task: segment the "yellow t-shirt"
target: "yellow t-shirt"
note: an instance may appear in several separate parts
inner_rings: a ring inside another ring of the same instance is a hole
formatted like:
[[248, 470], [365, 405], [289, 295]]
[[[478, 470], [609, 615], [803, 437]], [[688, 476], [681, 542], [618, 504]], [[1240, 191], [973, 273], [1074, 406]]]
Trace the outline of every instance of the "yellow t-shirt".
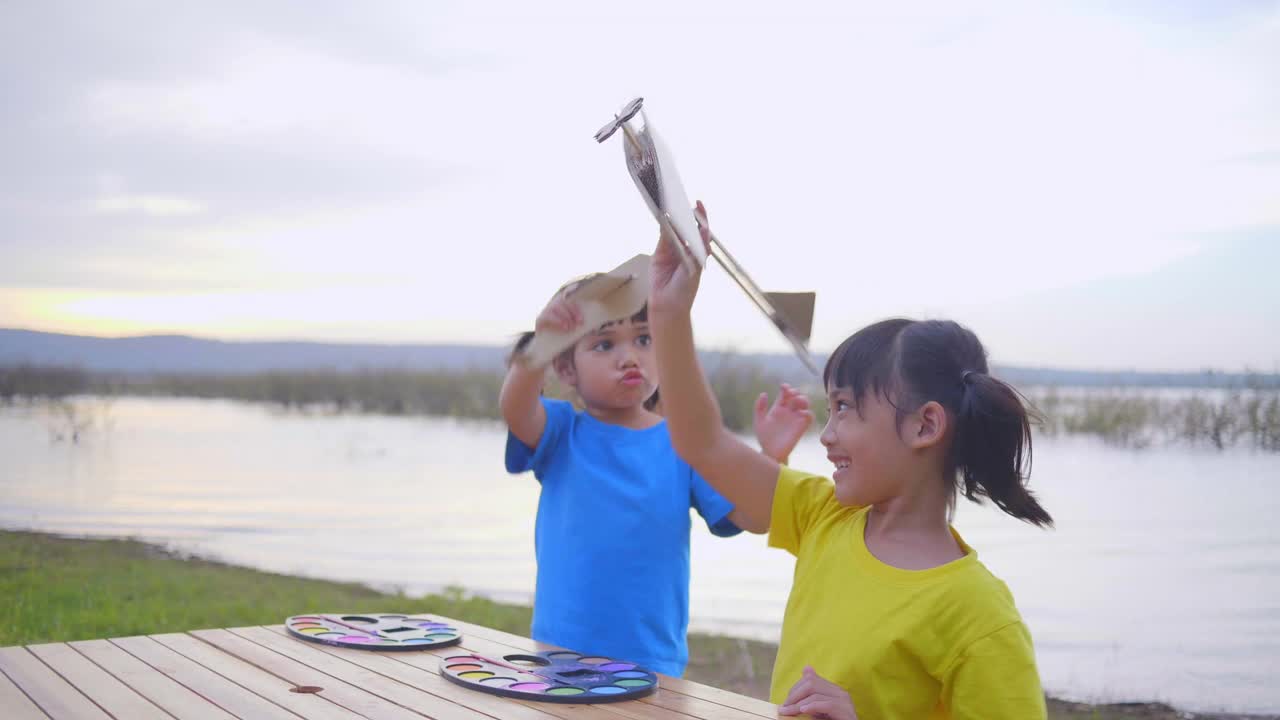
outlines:
[[796, 555], [795, 575], [784, 618], [780, 646], [772, 678], [771, 701], [780, 705], [807, 665], [849, 691], [860, 720], [1043, 720], [1047, 714], [1030, 637], [1006, 585], [978, 562], [976, 552], [952, 531], [966, 556], [929, 570], [909, 571], [883, 564], [869, 551], [864, 541], [868, 507], [845, 507], [836, 500], [831, 480], [783, 467], [773, 502], [769, 544]]

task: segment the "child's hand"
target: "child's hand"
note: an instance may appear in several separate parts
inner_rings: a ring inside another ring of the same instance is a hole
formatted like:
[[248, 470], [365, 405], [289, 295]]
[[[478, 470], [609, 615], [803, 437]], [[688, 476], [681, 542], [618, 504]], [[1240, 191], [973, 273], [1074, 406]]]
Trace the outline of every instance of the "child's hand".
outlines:
[[579, 306], [571, 300], [567, 299], [562, 295], [558, 295], [540, 313], [535, 324], [535, 332], [550, 330], [560, 332], [568, 332], [573, 330], [583, 323], [583, 318]]
[[806, 665], [801, 679], [793, 686], [784, 702], [777, 711], [782, 715], [806, 715], [827, 720], [857, 720], [857, 715], [850, 694], [839, 686], [821, 677], [810, 667]]
[[768, 393], [761, 393], [754, 406], [754, 428], [757, 439], [763, 452], [781, 464], [786, 464], [790, 454], [813, 422], [814, 415], [810, 408], [809, 399], [801, 392], [784, 383], [771, 408], [768, 403]]
[[[663, 231], [652, 257], [649, 311], [658, 313], [665, 312], [688, 313], [691, 308], [699, 285], [701, 269], [691, 273], [682, 260], [683, 251], [678, 244], [678, 240]], [[699, 201], [696, 209], [701, 221], [699, 228], [702, 242], [709, 248], [710, 232], [703, 204]]]

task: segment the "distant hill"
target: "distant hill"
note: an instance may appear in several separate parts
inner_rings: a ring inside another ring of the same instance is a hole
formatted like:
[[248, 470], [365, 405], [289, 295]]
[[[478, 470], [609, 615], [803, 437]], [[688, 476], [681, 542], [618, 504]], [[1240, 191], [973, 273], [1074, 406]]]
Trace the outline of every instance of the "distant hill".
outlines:
[[169, 372], [190, 373], [237, 374], [274, 370], [320, 369], [347, 370], [379, 368], [424, 369], [497, 369], [504, 365], [504, 349], [496, 347], [451, 345], [336, 344], [296, 341], [221, 341], [177, 335], [162, 335], [110, 338], [71, 335], [0, 328], [0, 365], [23, 363], [42, 365], [73, 365], [92, 371], [135, 373]]
[[[290, 341], [223, 341], [176, 335], [162, 335], [108, 338], [0, 328], [0, 367], [20, 364], [74, 366], [90, 371], [135, 374], [166, 373], [240, 374], [277, 370], [326, 370], [349, 371], [367, 369], [443, 370], [501, 370], [508, 348], [493, 346], [434, 344], [369, 344]], [[1254, 375], [1208, 371], [1175, 373], [1132, 370], [1075, 370], [1005, 366], [995, 368], [996, 374], [1018, 386], [1047, 385], [1073, 386], [1218, 388], [1243, 386], [1247, 381], [1280, 388], [1280, 374]], [[796, 382], [804, 382], [806, 374], [799, 362], [790, 354], [734, 353], [734, 357]], [[711, 368], [721, 361], [723, 353], [706, 352], [703, 362]]]

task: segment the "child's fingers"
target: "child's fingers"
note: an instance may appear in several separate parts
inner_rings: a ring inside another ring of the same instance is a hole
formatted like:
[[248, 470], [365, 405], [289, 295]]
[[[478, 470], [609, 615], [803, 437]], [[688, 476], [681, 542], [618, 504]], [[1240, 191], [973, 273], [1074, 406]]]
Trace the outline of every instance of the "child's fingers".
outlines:
[[806, 672], [792, 687], [781, 705], [786, 706], [793, 706], [809, 696], [812, 692], [812, 682], [813, 678]]
[[793, 706], [801, 700], [808, 696], [807, 685], [807, 678], [801, 678], [789, 691], [781, 706]]
[[803, 675], [811, 680], [815, 692], [831, 691], [844, 692], [839, 686], [822, 676], [810, 666], [806, 666]]
[[779, 714], [786, 715], [811, 714], [816, 716], [839, 717], [838, 709], [840, 706], [839, 695], [832, 696], [822, 692], [812, 681], [819, 679], [816, 675], [806, 673], [793, 689], [793, 692], [803, 686], [806, 692], [793, 697], [789, 696], [778, 709]]
[[794, 412], [798, 412], [806, 410], [810, 407], [809, 399], [803, 394], [796, 391], [793, 391], [785, 397], [785, 407]]
[[856, 720], [857, 716], [850, 696], [844, 688], [822, 677], [810, 666], [806, 666], [803, 671], [801, 680], [797, 682], [778, 711], [783, 715], [795, 715], [804, 714], [836, 720]]
[[784, 401], [786, 407], [794, 409], [799, 401], [804, 396], [789, 388], [784, 393]]
[[763, 421], [768, 411], [768, 394], [763, 392], [757, 398], [754, 405], [754, 414], [757, 425]]
[[813, 696], [797, 705], [797, 714], [804, 714], [816, 717], [833, 718], [840, 718], [839, 710], [840, 706], [835, 700], [824, 696]]
[[795, 402], [795, 395], [791, 392], [791, 388], [783, 387], [782, 392], [778, 393], [778, 405], [785, 407], [791, 407], [792, 402]]
[[553, 311], [553, 318], [558, 330], [568, 330], [572, 320], [570, 312], [563, 304], [557, 306]]
[[836, 695], [847, 694], [845, 690], [831, 681], [826, 679], [815, 673], [812, 679], [815, 694], [826, 695]]
[[557, 307], [553, 305], [544, 309], [537, 319], [536, 330], [549, 329], [554, 329], [558, 330], [560, 326], [560, 320], [557, 313]]
[[837, 705], [847, 703], [851, 708], [852, 700], [847, 690], [834, 682], [822, 677], [815, 672], [811, 678], [813, 685], [813, 693], [810, 697], [811, 701], [818, 698], [834, 701]]
[[651, 257], [651, 264], [661, 280], [669, 280], [671, 273], [680, 262], [675, 238], [663, 227], [659, 233], [658, 243]]
[[701, 239], [708, 253], [710, 252], [710, 243], [711, 233], [709, 225], [709, 221], [705, 207], [702, 201], [698, 200], [695, 207]]

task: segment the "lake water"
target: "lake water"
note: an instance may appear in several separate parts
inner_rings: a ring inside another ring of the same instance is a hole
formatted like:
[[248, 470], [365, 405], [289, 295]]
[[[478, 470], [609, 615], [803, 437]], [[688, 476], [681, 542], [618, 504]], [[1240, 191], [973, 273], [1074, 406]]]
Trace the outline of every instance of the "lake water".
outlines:
[[[538, 486], [531, 476], [509, 477], [502, 468], [503, 429], [495, 424], [437, 419], [282, 414], [259, 406], [219, 401], [125, 398], [109, 402], [76, 399], [77, 416], [96, 422], [75, 444], [57, 438], [68, 423], [40, 408], [0, 407], [0, 526], [99, 536], [135, 536], [266, 570], [400, 587], [416, 594], [452, 584], [500, 599], [530, 601], [534, 577], [532, 538]], [[1059, 528], [1043, 532], [983, 507], [961, 506], [955, 524], [986, 564], [1009, 584], [1035, 639], [1044, 685], [1056, 695], [1091, 701], [1160, 700], [1191, 710], [1280, 711], [1280, 455], [1183, 449], [1122, 450], [1080, 437], [1037, 442], [1033, 483]], [[758, 535], [719, 541], [695, 524], [691, 606], [692, 628], [776, 641], [794, 564], [789, 555], [768, 548]], [[817, 437], [806, 438], [792, 459], [797, 467], [829, 471]]]

